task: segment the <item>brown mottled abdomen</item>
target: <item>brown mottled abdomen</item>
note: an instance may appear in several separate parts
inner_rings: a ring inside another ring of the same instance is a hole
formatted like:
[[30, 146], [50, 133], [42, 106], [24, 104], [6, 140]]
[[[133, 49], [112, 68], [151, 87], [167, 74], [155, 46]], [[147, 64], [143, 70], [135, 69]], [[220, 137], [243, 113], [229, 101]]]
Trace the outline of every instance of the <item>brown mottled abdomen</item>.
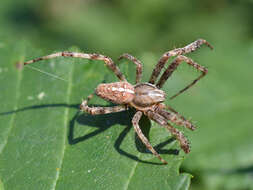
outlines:
[[126, 82], [114, 82], [116, 83], [112, 83], [102, 84], [98, 85], [96, 89], [96, 94], [102, 98], [110, 101], [117, 104], [126, 104], [132, 101], [135, 96], [134, 88], [130, 83]]

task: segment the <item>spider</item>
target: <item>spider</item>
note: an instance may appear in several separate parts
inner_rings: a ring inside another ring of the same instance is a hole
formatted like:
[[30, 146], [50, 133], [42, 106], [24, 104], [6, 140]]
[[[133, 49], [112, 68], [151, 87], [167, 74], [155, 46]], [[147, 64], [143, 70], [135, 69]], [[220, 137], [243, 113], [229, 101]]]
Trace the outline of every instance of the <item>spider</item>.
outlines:
[[[50, 59], [57, 57], [72, 57], [104, 61], [107, 67], [112, 70], [119, 80], [118, 82], [99, 84], [95, 90], [96, 95], [106, 100], [120, 105], [118, 105], [111, 107], [91, 107], [87, 104], [92, 97], [94, 93], [88, 96], [88, 98], [81, 103], [80, 108], [83, 111], [92, 115], [107, 114], [115, 112], [119, 112], [127, 110], [131, 107], [135, 108], [136, 112], [132, 119], [132, 123], [135, 131], [142, 142], [163, 164], [168, 164], [152, 146], [141, 130], [138, 124], [143, 114], [168, 130], [179, 142], [180, 146], [186, 154], [190, 152], [189, 142], [182, 132], [173, 127], [168, 121], [172, 122], [176, 125], [185, 127], [191, 130], [195, 130], [195, 126], [188, 120], [172, 108], [164, 104], [166, 94], [161, 89], [166, 81], [181, 63], [185, 62], [189, 65], [202, 72], [202, 74], [192, 82], [169, 99], [174, 98], [194, 85], [199, 80], [207, 74], [208, 70], [204, 67], [198, 64], [191, 59], [183, 55], [194, 51], [204, 44], [213, 50], [213, 48], [205, 39], [199, 39], [182, 48], [173, 49], [163, 54], [154, 69], [148, 82], [140, 82], [142, 74], [142, 65], [140, 61], [134, 57], [128, 54], [124, 54], [119, 57], [119, 60], [125, 58], [133, 62], [136, 66], [136, 83], [133, 85], [129, 83], [119, 69], [109, 57], [98, 54], [90, 54], [74, 52], [60, 52], [41, 57], [25, 62], [24, 65], [30, 64], [38, 61]], [[161, 71], [170, 57], [175, 57], [171, 64], [167, 68], [161, 76], [157, 83], [156, 82]]]

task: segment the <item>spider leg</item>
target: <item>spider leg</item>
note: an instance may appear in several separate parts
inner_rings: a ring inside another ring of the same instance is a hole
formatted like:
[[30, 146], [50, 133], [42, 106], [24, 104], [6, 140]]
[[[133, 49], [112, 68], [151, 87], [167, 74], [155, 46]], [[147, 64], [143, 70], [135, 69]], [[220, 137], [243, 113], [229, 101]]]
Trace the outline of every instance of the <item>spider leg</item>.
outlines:
[[213, 49], [213, 48], [206, 40], [202, 39], [199, 39], [182, 48], [178, 48], [173, 50], [171, 50], [163, 54], [162, 56], [155, 67], [155, 68], [152, 73], [150, 78], [149, 83], [154, 84], [162, 69], [169, 58], [173, 56], [176, 56], [189, 53], [194, 51], [199, 48], [203, 44], [207, 45], [209, 48]]
[[168, 78], [168, 77], [172, 75], [172, 74], [176, 69], [178, 66], [179, 65], [185, 61], [188, 64], [198, 70], [202, 72], [202, 74], [196, 79], [191, 83], [181, 90], [176, 94], [169, 98], [172, 99], [174, 98], [185, 91], [191, 87], [199, 80], [207, 74], [208, 70], [204, 67], [198, 64], [191, 59], [185, 56], [179, 55], [179, 56], [175, 58], [175, 59], [169, 66], [163, 74], [160, 79], [158, 83], [157, 82], [157, 87], [160, 88], [162, 87]]
[[166, 118], [165, 118], [159, 114], [152, 111], [147, 111], [145, 114], [151, 119], [153, 120], [170, 131], [172, 135], [176, 137], [176, 138], [179, 142], [181, 147], [184, 151], [185, 153], [189, 153], [190, 152], [190, 148], [189, 143], [187, 139], [183, 134], [183, 133], [178, 130], [171, 125], [167, 122]]
[[[183, 120], [186, 121], [187, 121], [187, 119], [179, 113], [173, 108], [167, 105], [166, 104], [165, 109], [166, 109], [174, 113]], [[195, 130], [197, 128], [192, 124], [191, 123], [192, 127], [191, 130]], [[188, 121], [190, 122], [189, 119]]]
[[128, 109], [125, 105], [121, 105], [110, 107], [90, 107], [87, 105], [89, 100], [93, 97], [93, 94], [92, 94], [88, 96], [88, 98], [81, 103], [80, 108], [81, 110], [88, 113], [92, 115], [107, 114], [111, 113], [124, 111]]
[[169, 120], [173, 123], [174, 123], [179, 126], [183, 126], [191, 130], [195, 130], [196, 128], [191, 122], [187, 120], [181, 115], [173, 109], [173, 111], [172, 112], [168, 112], [163, 109], [157, 108], [156, 111], [158, 113], [162, 116], [168, 120]]
[[142, 65], [140, 61], [131, 55], [129, 54], [124, 54], [122, 55], [117, 59], [120, 60], [123, 58], [125, 58], [133, 62], [136, 66], [136, 83], [139, 83], [141, 79], [142, 75]]
[[104, 61], [108, 68], [112, 70], [117, 77], [122, 81], [126, 81], [125, 77], [121, 72], [119, 69], [114, 63], [111, 58], [108, 57], [103, 55], [97, 54], [90, 54], [75, 52], [57, 52], [59, 53], [54, 53], [49, 55], [37, 58], [34, 59], [26, 62], [25, 61], [24, 65], [30, 64], [38, 61], [52, 59], [52, 58], [61, 57], [71, 57], [87, 59], [96, 60], [100, 60]]
[[148, 140], [144, 135], [141, 130], [138, 123], [139, 123], [140, 119], [142, 115], [142, 112], [140, 111], [138, 111], [134, 116], [132, 120], [132, 121], [134, 128], [135, 131], [140, 139], [147, 148], [159, 159], [165, 164], [167, 164], [167, 162], [157, 153]]

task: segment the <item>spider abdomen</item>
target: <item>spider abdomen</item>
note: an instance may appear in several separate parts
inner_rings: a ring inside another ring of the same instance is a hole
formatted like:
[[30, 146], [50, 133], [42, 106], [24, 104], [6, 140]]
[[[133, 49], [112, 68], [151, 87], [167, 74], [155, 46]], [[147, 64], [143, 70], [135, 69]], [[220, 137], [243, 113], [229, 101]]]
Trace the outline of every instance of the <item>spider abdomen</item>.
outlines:
[[163, 102], [165, 99], [165, 93], [161, 90], [159, 89], [155, 86], [149, 83], [140, 83], [135, 86], [135, 98], [133, 99], [133, 103], [138, 106], [143, 107], [151, 106], [152, 105]]
[[126, 104], [132, 101], [135, 95], [134, 88], [130, 83], [126, 82], [116, 82], [114, 83], [100, 84], [96, 89], [96, 94], [102, 98], [110, 101], [117, 104]]

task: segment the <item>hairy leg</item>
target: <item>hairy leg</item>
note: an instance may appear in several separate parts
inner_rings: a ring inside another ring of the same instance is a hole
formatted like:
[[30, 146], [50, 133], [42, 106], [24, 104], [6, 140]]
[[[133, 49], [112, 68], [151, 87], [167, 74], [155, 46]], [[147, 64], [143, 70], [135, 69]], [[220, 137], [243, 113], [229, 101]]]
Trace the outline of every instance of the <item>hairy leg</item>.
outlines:
[[[178, 114], [176, 115], [182, 119], [182, 120], [186, 121], [187, 119], [179, 113], [173, 108], [167, 105], [166, 104], [165, 109], [166, 109], [176, 114]], [[195, 130], [196, 128], [197, 127], [192, 124], [192, 127], [194, 127], [190, 130]], [[188, 121], [190, 122], [189, 119]]]
[[202, 39], [199, 39], [182, 48], [178, 48], [167, 52], [162, 55], [162, 56], [155, 67], [155, 68], [152, 73], [150, 78], [149, 83], [154, 84], [161, 71], [165, 64], [168, 60], [170, 57], [175, 56], [186, 54], [194, 51], [199, 48], [203, 44], [207, 45], [209, 48], [213, 49], [213, 48], [206, 40]]
[[125, 105], [120, 105], [112, 107], [90, 107], [88, 106], [88, 102], [93, 96], [93, 94], [92, 94], [88, 96], [88, 98], [81, 103], [80, 108], [81, 110], [88, 113], [92, 115], [107, 114], [111, 113], [124, 111], [128, 109]]
[[189, 65], [202, 72], [202, 74], [196, 79], [191, 83], [188, 85], [183, 89], [178, 92], [178, 93], [171, 97], [169, 98], [172, 99], [174, 98], [185, 91], [191, 87], [199, 80], [207, 74], [208, 70], [204, 67], [198, 64], [191, 59], [185, 56], [179, 55], [181, 56], [176, 57], [175, 59], [169, 66], [163, 74], [160, 79], [158, 83], [157, 82], [157, 87], [160, 88], [163, 86], [166, 81], [172, 74], [181, 63], [185, 62]]
[[30, 64], [38, 61], [52, 59], [52, 58], [61, 57], [71, 57], [87, 59], [96, 60], [100, 60], [104, 61], [108, 68], [112, 70], [117, 77], [122, 81], [126, 81], [125, 77], [121, 72], [119, 69], [114, 63], [111, 58], [108, 57], [103, 55], [97, 54], [90, 54], [74, 52], [57, 52], [59, 53], [55, 53], [45, 56], [41, 57], [25, 62], [24, 65]]
[[184, 134], [169, 124], [165, 118], [159, 114], [152, 111], [147, 111], [146, 114], [148, 117], [156, 122], [170, 131], [172, 135], [176, 137], [176, 138], [179, 142], [181, 147], [184, 151], [185, 153], [189, 153], [190, 152], [190, 148], [189, 143], [185, 136], [183, 135]]
[[168, 112], [163, 109], [157, 108], [156, 111], [158, 113], [168, 120], [169, 120], [173, 123], [174, 123], [179, 126], [183, 126], [191, 130], [195, 130], [196, 128], [191, 122], [187, 120], [181, 115], [177, 112], [173, 111], [172, 112]]
[[124, 54], [120, 56], [118, 60], [119, 60], [123, 58], [129, 59], [131, 61], [136, 65], [136, 83], [139, 83], [141, 79], [142, 75], [142, 65], [140, 61], [131, 55], [129, 54]]
[[165, 164], [167, 164], [167, 162], [157, 153], [148, 140], [144, 135], [141, 130], [138, 123], [139, 123], [140, 119], [142, 115], [142, 112], [140, 111], [138, 111], [134, 116], [132, 120], [132, 121], [134, 128], [134, 129], [138, 136], [146, 147], [159, 159]]

